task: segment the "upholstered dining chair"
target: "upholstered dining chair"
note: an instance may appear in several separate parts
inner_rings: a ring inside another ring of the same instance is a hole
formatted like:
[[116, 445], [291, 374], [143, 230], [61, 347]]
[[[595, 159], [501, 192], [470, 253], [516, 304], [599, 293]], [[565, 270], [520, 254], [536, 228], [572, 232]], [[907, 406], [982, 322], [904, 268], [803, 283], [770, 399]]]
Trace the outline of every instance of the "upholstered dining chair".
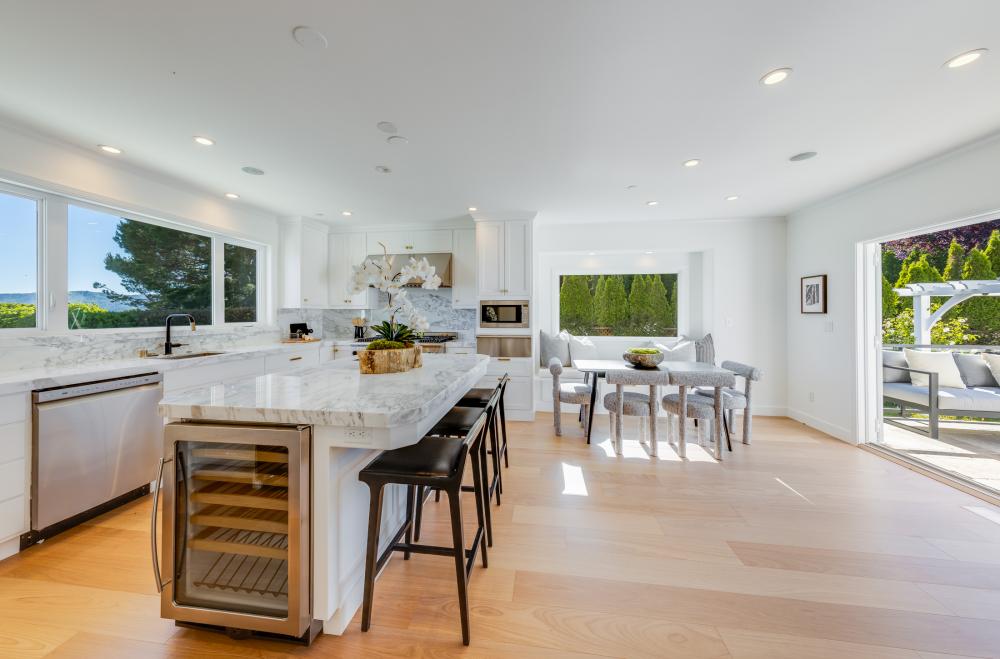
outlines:
[[552, 377], [552, 391], [555, 434], [561, 437], [561, 403], [574, 404], [580, 405], [582, 410], [581, 420], [586, 434], [589, 417], [588, 410], [592, 393], [591, 385], [583, 383], [561, 383], [560, 380], [563, 369], [562, 363], [558, 357], [552, 357], [549, 362], [548, 367]]
[[[734, 384], [734, 374], [716, 369], [711, 371], [706, 370], [670, 371], [670, 384], [678, 386], [678, 393], [665, 395], [662, 399], [662, 405], [668, 415], [668, 438], [672, 444], [676, 437], [677, 453], [682, 458], [686, 457], [686, 419], [690, 418], [703, 421], [705, 429], [710, 429], [715, 445], [715, 459], [722, 461], [721, 432], [723, 415], [722, 390]], [[690, 394], [691, 390], [699, 387], [713, 387], [713, 398]], [[676, 435], [674, 432], [673, 417], [677, 418], [678, 425]]]
[[[607, 371], [605, 380], [610, 385], [615, 385], [615, 390], [606, 394], [603, 399], [604, 408], [609, 412], [611, 428], [611, 440], [616, 454], [621, 456], [623, 443], [623, 416], [635, 416], [645, 419], [651, 456], [658, 457], [658, 447], [656, 433], [656, 424], [658, 408], [657, 386], [669, 384], [669, 373], [663, 370], [618, 369]], [[648, 385], [650, 394], [623, 391], [625, 385]]]
[[[743, 410], [742, 443], [749, 445], [751, 441], [752, 413], [751, 404], [751, 383], [761, 380], [762, 374], [761, 369], [734, 361], [723, 361], [721, 367], [734, 373], [735, 377], [742, 377], [744, 381], [744, 388], [742, 392], [734, 387], [727, 387], [722, 389], [722, 403], [725, 416], [724, 419], [727, 424], [727, 431], [733, 427], [735, 410]], [[692, 397], [698, 399], [694, 402], [705, 403], [710, 403], [713, 392], [709, 389], [701, 388]]]

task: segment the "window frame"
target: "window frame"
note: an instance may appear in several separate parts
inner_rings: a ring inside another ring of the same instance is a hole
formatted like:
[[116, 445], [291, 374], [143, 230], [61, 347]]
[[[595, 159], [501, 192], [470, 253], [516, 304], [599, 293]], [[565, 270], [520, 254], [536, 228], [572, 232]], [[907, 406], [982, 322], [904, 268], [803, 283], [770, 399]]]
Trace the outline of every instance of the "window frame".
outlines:
[[[207, 237], [211, 240], [212, 324], [203, 328], [210, 332], [242, 326], [269, 326], [266, 308], [267, 286], [265, 265], [268, 255], [268, 245], [207, 229], [181, 221], [166, 219], [109, 203], [103, 203], [75, 195], [57, 193], [0, 179], [0, 192], [34, 200], [37, 204], [36, 287], [36, 326], [32, 328], [18, 328], [0, 329], [0, 336], [60, 335], [81, 336], [91, 334], [145, 334], [163, 332], [161, 327], [87, 328], [70, 329], [68, 325], [69, 261], [68, 254], [69, 206], [75, 206], [123, 218]], [[257, 254], [256, 277], [257, 321], [224, 323], [224, 247], [226, 243], [255, 250]]]

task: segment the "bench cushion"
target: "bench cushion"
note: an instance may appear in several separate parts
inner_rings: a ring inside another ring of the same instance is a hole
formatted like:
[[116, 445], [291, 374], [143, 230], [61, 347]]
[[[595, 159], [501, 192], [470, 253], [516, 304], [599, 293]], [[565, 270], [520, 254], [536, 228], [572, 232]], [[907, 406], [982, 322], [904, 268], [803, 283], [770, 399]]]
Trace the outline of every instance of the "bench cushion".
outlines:
[[[1000, 413], [1000, 387], [975, 387], [965, 388], [939, 387], [938, 404], [940, 409], [945, 410], [976, 411]], [[895, 399], [913, 403], [926, 407], [928, 403], [928, 389], [910, 384], [898, 383], [884, 383], [883, 392], [885, 396]]]

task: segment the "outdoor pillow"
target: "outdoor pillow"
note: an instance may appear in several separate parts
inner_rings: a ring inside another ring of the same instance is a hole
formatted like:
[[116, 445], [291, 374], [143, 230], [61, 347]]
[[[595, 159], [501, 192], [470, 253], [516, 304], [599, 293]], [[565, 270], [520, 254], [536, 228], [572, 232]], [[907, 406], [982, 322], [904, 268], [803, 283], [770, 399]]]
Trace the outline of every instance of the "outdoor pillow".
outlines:
[[658, 349], [663, 353], [665, 361], [685, 361], [692, 362], [696, 361], [696, 351], [694, 342], [680, 337], [678, 341], [672, 346], [667, 346], [661, 343], [652, 341], [648, 341], [645, 347], [650, 347]]
[[[962, 378], [952, 352], [946, 351], [921, 351], [908, 348], [904, 348], [905, 357], [910, 368], [938, 373], [938, 387], [947, 387], [963, 389], [967, 388]], [[911, 382], [916, 386], [929, 387], [929, 377], [921, 373], [910, 372]]]
[[564, 330], [555, 335], [549, 333], [541, 329], [540, 334], [540, 342], [541, 366], [547, 366], [553, 357], [558, 358], [564, 367], [570, 367], [569, 333]]
[[980, 353], [996, 381], [1000, 383], [1000, 354], [986, 353]]
[[997, 387], [998, 384], [986, 362], [980, 354], [955, 353], [954, 357], [963, 380], [967, 387]]
[[594, 343], [588, 338], [569, 335], [570, 360], [592, 360], [599, 359], [598, 349]]
[[[883, 365], [894, 366], [905, 368], [909, 367], [905, 356], [902, 351], [888, 350], [882, 350]], [[883, 383], [906, 382], [910, 382], [910, 377], [908, 372], [894, 369], [883, 368]]]

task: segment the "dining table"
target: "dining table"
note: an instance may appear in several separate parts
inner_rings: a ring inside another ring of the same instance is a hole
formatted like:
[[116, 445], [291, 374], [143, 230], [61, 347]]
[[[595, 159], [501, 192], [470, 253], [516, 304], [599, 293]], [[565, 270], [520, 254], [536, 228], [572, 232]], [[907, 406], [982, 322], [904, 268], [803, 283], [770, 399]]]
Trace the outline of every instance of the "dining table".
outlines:
[[[608, 371], [621, 370], [636, 370], [637, 367], [623, 359], [573, 359], [572, 363], [573, 367], [584, 374], [584, 382], [591, 385], [591, 395], [586, 428], [586, 441], [590, 443], [593, 424], [593, 418], [598, 392], [598, 382], [600, 378], [605, 377]], [[662, 361], [655, 368], [669, 373], [702, 374], [720, 376], [727, 382], [724, 386], [735, 387], [735, 375], [730, 371], [710, 363], [693, 361]]]

